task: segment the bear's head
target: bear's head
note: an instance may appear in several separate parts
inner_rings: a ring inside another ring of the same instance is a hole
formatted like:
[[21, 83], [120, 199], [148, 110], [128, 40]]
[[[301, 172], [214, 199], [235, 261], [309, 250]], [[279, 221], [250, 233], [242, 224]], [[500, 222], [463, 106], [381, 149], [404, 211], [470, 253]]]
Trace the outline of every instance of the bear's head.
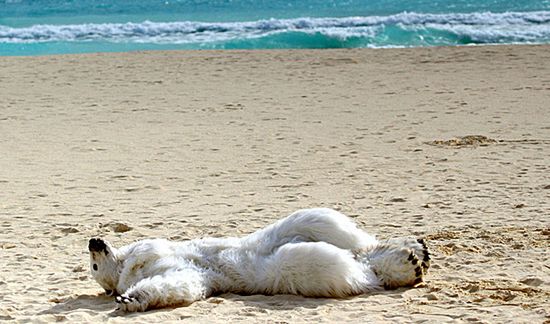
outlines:
[[106, 294], [110, 296], [117, 295], [116, 289], [120, 275], [119, 270], [119, 261], [117, 258], [117, 251], [109, 242], [99, 238], [91, 238], [88, 247], [90, 254], [90, 264], [92, 276], [101, 287], [105, 289]]

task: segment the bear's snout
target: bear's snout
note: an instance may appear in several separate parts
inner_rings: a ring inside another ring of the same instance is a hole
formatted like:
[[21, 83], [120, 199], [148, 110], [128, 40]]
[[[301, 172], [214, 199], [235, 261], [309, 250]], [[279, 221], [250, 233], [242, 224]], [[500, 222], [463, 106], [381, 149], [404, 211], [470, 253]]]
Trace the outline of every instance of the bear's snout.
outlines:
[[89, 240], [89, 243], [88, 247], [90, 252], [100, 252], [104, 251], [107, 252], [107, 246], [103, 240], [101, 239], [100, 239], [93, 238]]

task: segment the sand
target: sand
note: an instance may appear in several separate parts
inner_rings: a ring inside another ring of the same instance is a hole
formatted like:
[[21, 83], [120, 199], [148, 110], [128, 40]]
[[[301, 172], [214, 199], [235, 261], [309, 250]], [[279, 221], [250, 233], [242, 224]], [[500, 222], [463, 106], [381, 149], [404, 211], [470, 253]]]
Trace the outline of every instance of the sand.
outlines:
[[[518, 322], [541, 323], [550, 321], [550, 46], [488, 46], [455, 48], [297, 51], [187, 51], [0, 58], [0, 320], [43, 322], [159, 322], [181, 320], [188, 322], [250, 322], [275, 323], [298, 322]], [[435, 258], [425, 286], [414, 289], [401, 289], [343, 299], [310, 299], [297, 296], [242, 296], [227, 293], [186, 307], [157, 310], [139, 314], [121, 314], [89, 275], [87, 239], [101, 235], [119, 246], [148, 236], [179, 240], [208, 236], [238, 236], [248, 234], [301, 207], [333, 207], [353, 217], [361, 227], [381, 238], [412, 235], [426, 238]]]

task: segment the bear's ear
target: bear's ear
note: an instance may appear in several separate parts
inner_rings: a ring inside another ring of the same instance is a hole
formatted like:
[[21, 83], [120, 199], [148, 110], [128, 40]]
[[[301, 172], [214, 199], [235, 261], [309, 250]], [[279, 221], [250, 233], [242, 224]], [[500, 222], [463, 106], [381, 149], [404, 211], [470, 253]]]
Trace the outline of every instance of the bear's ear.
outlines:
[[106, 243], [101, 239], [99, 238], [93, 238], [89, 240], [89, 243], [88, 248], [90, 252], [105, 252], [105, 254], [106, 254], [110, 253], [108, 252]]

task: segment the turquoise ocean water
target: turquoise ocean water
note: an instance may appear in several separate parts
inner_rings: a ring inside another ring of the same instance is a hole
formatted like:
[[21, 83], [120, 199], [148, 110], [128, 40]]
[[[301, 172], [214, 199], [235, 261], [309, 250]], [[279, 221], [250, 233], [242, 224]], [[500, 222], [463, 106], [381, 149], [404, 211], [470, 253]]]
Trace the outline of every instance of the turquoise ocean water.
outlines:
[[482, 44], [495, 44], [550, 43], [550, 0], [345, 0], [341, 1], [321, 0], [52, 0], [0, 0], [0, 55], [37, 55], [94, 52], [114, 52], [155, 49], [241, 49], [399, 47]]

